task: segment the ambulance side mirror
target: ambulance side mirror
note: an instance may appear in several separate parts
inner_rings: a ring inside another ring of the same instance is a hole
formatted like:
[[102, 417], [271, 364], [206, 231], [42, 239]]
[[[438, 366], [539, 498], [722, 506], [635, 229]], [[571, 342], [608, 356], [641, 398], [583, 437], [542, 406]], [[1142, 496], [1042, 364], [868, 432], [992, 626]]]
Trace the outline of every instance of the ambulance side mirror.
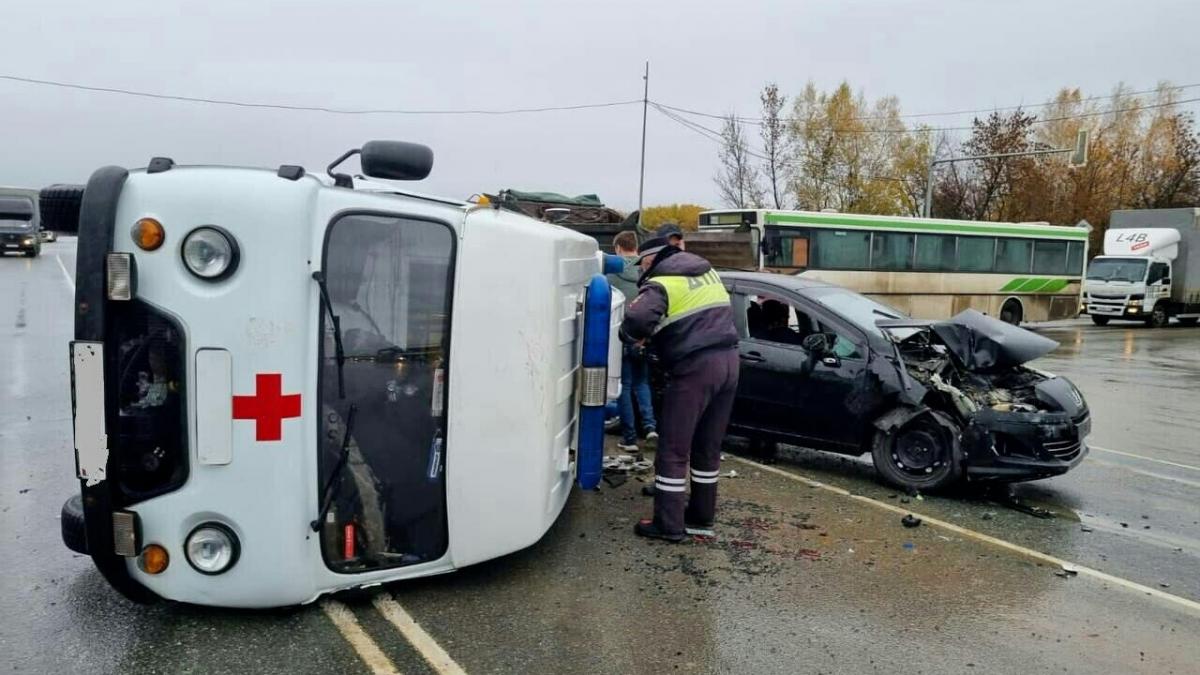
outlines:
[[368, 142], [361, 147], [360, 160], [363, 173], [371, 178], [394, 180], [422, 180], [430, 174], [433, 164], [433, 152], [427, 145], [398, 141], [377, 140]]

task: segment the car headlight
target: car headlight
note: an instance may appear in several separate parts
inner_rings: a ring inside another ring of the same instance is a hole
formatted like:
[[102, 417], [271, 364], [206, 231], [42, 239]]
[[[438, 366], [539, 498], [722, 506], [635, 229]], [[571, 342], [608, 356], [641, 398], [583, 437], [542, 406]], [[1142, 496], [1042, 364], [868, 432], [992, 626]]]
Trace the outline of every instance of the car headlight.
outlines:
[[235, 239], [226, 231], [215, 226], [203, 226], [195, 229], [185, 236], [182, 246], [182, 256], [186, 267], [196, 276], [209, 281], [215, 281], [228, 277], [236, 269], [239, 258], [239, 252]]
[[191, 566], [202, 574], [215, 575], [226, 571], [236, 563], [239, 555], [239, 545], [236, 535], [226, 526], [216, 523], [204, 523], [192, 530], [185, 542], [185, 556]]

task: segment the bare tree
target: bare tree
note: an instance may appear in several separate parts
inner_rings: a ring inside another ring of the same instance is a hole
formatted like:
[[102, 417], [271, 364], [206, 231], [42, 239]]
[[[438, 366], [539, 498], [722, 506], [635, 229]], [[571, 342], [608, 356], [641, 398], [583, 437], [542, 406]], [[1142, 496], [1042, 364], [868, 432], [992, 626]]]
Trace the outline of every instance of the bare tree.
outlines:
[[764, 197], [759, 181], [758, 170], [753, 161], [756, 156], [750, 150], [745, 137], [744, 128], [740, 120], [732, 113], [724, 118], [721, 133], [721, 147], [719, 151], [720, 168], [714, 179], [722, 199], [727, 205], [737, 208], [748, 208], [761, 206]]
[[783, 208], [781, 197], [781, 186], [786, 191], [787, 181], [786, 162], [789, 156], [787, 127], [780, 114], [786, 102], [786, 95], [780, 95], [777, 84], [769, 83], [764, 88], [760, 96], [763, 121], [760, 129], [764, 158], [763, 170], [770, 188], [770, 193], [775, 209]]

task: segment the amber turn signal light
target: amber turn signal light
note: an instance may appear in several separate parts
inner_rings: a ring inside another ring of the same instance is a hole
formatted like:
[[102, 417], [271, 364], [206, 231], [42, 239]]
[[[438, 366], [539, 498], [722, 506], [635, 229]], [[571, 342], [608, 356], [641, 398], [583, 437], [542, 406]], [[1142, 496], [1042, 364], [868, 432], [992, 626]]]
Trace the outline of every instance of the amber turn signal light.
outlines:
[[166, 570], [169, 564], [169, 556], [166, 550], [163, 546], [156, 544], [150, 544], [143, 549], [139, 557], [139, 565], [142, 570], [148, 574], [155, 575], [159, 574]]
[[165, 240], [165, 231], [160, 222], [152, 218], [142, 218], [135, 223], [131, 231], [131, 235], [134, 242], [141, 250], [153, 251], [161, 247]]

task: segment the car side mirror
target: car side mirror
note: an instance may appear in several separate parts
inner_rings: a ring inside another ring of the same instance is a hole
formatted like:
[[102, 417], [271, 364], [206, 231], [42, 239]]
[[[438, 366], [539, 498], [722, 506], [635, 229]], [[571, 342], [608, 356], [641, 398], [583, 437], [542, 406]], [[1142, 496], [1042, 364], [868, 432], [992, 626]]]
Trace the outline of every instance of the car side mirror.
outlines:
[[815, 333], [805, 337], [800, 345], [813, 356], [824, 356], [832, 351], [832, 341], [828, 334], [820, 333]]

